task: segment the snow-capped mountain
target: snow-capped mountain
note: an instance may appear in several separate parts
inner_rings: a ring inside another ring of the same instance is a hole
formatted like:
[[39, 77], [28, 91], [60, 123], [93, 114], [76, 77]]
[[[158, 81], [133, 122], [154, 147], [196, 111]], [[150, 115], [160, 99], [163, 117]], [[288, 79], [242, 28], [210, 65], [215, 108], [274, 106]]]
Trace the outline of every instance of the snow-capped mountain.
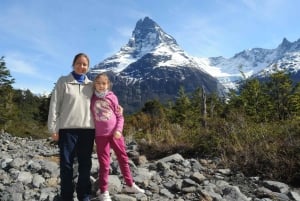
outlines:
[[215, 76], [226, 88], [235, 86], [235, 82], [242, 78], [242, 73], [247, 77], [264, 77], [269, 75], [277, 70], [284, 70], [289, 73], [293, 74], [294, 81], [300, 81], [298, 74], [300, 67], [300, 40], [293, 42], [289, 42], [285, 37], [281, 44], [277, 48], [273, 49], [254, 48], [249, 50], [245, 50], [239, 53], [235, 54], [232, 58], [226, 59], [222, 57], [218, 57], [204, 58], [204, 60], [208, 60], [206, 67], [206, 71], [211, 73], [213, 75], [217, 70], [217, 74]]
[[273, 73], [278, 70], [281, 70], [291, 74], [292, 80], [296, 82], [300, 81], [300, 78], [298, 74], [300, 73], [300, 39], [297, 41], [293, 43], [289, 42], [285, 38], [282, 43], [275, 49], [272, 51], [276, 52], [279, 57], [276, 59], [265, 68], [259, 71], [252, 76], [259, 77], [264, 77], [269, 75]]
[[207, 93], [215, 93], [224, 94], [228, 88], [235, 88], [237, 83], [243, 76], [248, 77], [261, 77], [268, 76], [276, 70], [285, 70], [292, 74], [292, 78], [295, 82], [300, 80], [300, 39], [293, 43], [284, 38], [282, 42], [277, 48], [273, 49], [254, 48], [242, 51], [229, 58], [219, 57], [199, 58], [190, 56], [179, 46], [174, 38], [168, 34], [164, 32], [160, 26], [147, 16], [137, 22], [129, 42], [125, 45], [115, 54], [96, 65], [91, 70], [89, 75], [92, 79], [97, 74], [101, 72], [108, 72], [111, 77], [114, 84], [113, 89], [118, 96], [122, 105], [130, 112], [142, 107], [144, 103], [150, 100], [157, 99], [162, 102], [173, 100], [177, 95], [180, 87], [184, 87], [185, 91], [189, 93], [194, 91], [198, 88], [204, 88]]
[[144, 78], [139, 75], [135, 75], [136, 72], [131, 72], [129, 66], [134, 63], [139, 61], [144, 56], [149, 53], [158, 58], [154, 61], [156, 66], [151, 66], [153, 69], [161, 67], [179, 67], [177, 66], [197, 68], [203, 71], [207, 64], [205, 63], [198, 62], [197, 59], [187, 55], [187, 53], [179, 47], [175, 39], [171, 36], [164, 32], [154, 21], [147, 17], [143, 19], [138, 21], [134, 30], [132, 36], [129, 40], [128, 44], [121, 48], [119, 52], [112, 56], [106, 59], [102, 62], [92, 68], [92, 73], [98, 73], [104, 71], [111, 71], [115, 73], [121, 73], [122, 71], [122, 76], [127, 76], [135, 81]]
[[222, 92], [222, 86], [217, 79], [204, 70], [206, 64], [198, 62], [197, 60], [190, 56], [183, 50], [179, 46], [174, 38], [163, 31], [161, 27], [148, 17], [146, 17], [137, 22], [136, 26], [128, 43], [124, 46], [114, 55], [106, 59], [92, 68], [89, 75], [92, 79], [97, 74], [104, 71], [109, 73], [113, 82], [113, 89], [118, 96], [121, 103], [127, 110], [132, 111], [142, 107], [144, 103], [150, 100], [157, 99], [163, 102], [174, 100], [178, 93], [180, 87], [183, 87], [187, 93], [195, 91], [198, 88], [204, 88], [207, 93]]

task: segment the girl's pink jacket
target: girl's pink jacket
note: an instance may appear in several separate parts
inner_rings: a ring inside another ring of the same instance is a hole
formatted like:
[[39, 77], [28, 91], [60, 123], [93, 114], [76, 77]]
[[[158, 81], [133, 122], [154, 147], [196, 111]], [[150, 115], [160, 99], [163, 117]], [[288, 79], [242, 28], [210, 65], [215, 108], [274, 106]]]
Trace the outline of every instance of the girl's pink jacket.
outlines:
[[93, 116], [95, 126], [96, 136], [102, 136], [113, 135], [116, 131], [123, 132], [124, 120], [123, 114], [119, 112], [118, 108], [119, 106], [118, 99], [115, 94], [111, 91], [109, 91], [104, 98], [100, 98], [98, 97], [94, 94], [92, 95], [90, 108]]

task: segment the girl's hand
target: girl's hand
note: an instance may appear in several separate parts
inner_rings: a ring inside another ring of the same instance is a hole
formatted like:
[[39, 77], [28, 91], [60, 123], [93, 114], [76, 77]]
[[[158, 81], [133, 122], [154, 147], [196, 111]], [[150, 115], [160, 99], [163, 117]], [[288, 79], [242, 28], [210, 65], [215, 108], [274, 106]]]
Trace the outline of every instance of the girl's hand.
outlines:
[[117, 131], [114, 133], [114, 138], [119, 139], [120, 139], [122, 135], [121, 132]]
[[59, 135], [57, 133], [53, 133], [52, 136], [51, 136], [53, 141], [58, 141], [59, 139]]

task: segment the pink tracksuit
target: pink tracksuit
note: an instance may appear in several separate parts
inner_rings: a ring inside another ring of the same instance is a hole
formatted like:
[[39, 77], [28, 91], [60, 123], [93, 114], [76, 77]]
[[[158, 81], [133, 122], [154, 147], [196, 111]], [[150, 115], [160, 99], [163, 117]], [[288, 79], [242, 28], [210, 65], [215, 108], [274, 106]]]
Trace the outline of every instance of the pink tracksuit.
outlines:
[[108, 180], [110, 165], [110, 148], [112, 148], [116, 154], [123, 177], [127, 186], [132, 186], [133, 180], [130, 169], [128, 161], [128, 157], [126, 151], [126, 147], [124, 137], [117, 139], [114, 137], [114, 133], [119, 130], [122, 134], [124, 122], [124, 118], [122, 114], [118, 112], [118, 105], [119, 107], [118, 99], [115, 94], [111, 91], [110, 91], [102, 98], [97, 97], [94, 92], [91, 101], [91, 111], [94, 119], [95, 127], [95, 139], [97, 150], [98, 159], [100, 168], [99, 171], [99, 186], [101, 193], [102, 193], [108, 190]]

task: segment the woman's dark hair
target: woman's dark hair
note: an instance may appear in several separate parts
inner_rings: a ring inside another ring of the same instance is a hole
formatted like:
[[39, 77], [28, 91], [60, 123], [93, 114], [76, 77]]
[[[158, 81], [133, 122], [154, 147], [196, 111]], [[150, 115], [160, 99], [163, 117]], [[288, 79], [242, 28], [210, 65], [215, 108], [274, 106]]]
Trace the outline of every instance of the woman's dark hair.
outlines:
[[72, 66], [74, 66], [77, 59], [82, 56], [86, 58], [88, 62], [88, 67], [89, 65], [89, 57], [84, 53], [77, 53], [79, 54], [75, 55], [74, 60], [73, 58]]

